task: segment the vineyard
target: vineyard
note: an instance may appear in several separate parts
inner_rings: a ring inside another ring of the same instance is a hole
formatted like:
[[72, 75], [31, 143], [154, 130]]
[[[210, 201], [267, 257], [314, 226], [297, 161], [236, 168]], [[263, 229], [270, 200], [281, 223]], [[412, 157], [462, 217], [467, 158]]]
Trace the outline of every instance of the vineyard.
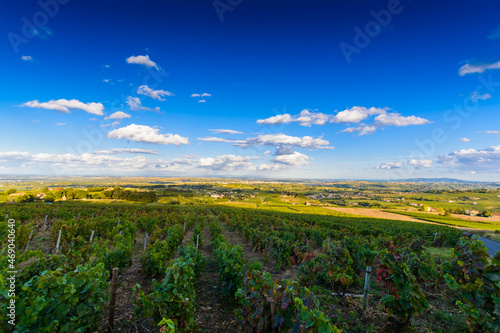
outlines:
[[[331, 211], [318, 215], [311, 209], [268, 211], [212, 205], [104, 205], [79, 203], [27, 204], [0, 206], [2, 251], [0, 273], [0, 302], [6, 305], [10, 286], [7, 279], [10, 264], [15, 263], [17, 272], [15, 288], [16, 314], [15, 332], [369, 332], [499, 332], [500, 325], [500, 253], [491, 259], [482, 244], [467, 234], [445, 225], [356, 217]], [[0, 331], [12, 331], [7, 307], [3, 305], [0, 314]], [[8, 219], [15, 219], [15, 249], [9, 246]], [[453, 256], [440, 256], [432, 253], [453, 247]], [[115, 304], [112, 277], [114, 271], [117, 276]]]
[[386, 210], [389, 212], [408, 216], [427, 221], [431, 222], [438, 223], [466, 228], [486, 229], [491, 230], [500, 230], [500, 226], [498, 222], [478, 221], [473, 221], [447, 216], [432, 214], [415, 212], [411, 212], [391, 210]]

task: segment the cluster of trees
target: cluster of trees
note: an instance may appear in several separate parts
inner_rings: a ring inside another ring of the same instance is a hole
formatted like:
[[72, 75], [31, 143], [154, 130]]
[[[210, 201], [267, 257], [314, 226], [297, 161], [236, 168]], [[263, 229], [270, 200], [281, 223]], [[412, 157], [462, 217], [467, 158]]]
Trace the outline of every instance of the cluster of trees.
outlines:
[[17, 190], [15, 189], [10, 189], [3, 192], [0, 192], [1, 195], [9, 195], [17, 192]]
[[[445, 209], [444, 215], [447, 216], [451, 215], [452, 214], [457, 214], [466, 215], [466, 209], [462, 208], [458, 208], [454, 209], [452, 208], [448, 208], [450, 209]], [[484, 211], [476, 215], [478, 216], [487, 217], [491, 217], [492, 215], [490, 211], [486, 210], [484, 210]]]
[[[119, 199], [129, 201], [135, 201], [148, 203], [157, 201], [157, 196], [155, 192], [139, 192], [130, 190], [126, 190], [117, 186], [111, 190], [107, 190], [103, 187], [99, 188], [90, 188], [86, 190], [81, 189], [61, 188], [61, 187], [49, 192], [48, 188], [41, 191], [46, 194], [42, 201], [49, 202], [53, 202], [59, 199], [75, 200], [82, 199]], [[34, 194], [24, 194], [16, 197], [14, 200], [19, 203], [26, 202], [32, 202], [38, 199]], [[16, 191], [8, 190], [9, 194], [13, 193]]]

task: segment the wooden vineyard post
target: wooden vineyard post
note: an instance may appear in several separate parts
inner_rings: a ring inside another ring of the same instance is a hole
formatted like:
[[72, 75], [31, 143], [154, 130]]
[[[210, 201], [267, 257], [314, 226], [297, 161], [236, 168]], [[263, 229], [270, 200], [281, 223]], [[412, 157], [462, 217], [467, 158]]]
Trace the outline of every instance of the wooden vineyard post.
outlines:
[[183, 233], [185, 233], [186, 227], [186, 221], [184, 224]]
[[148, 233], [146, 231], [144, 242], [143, 252], [145, 252], [145, 251], [147, 244], [148, 237]]
[[5, 219], [8, 219], [9, 215], [8, 212], [5, 216]]
[[363, 315], [365, 315], [368, 304], [369, 293], [370, 289], [370, 279], [372, 268], [369, 266], [368, 265], [366, 269], [365, 282], [364, 288], [363, 303]]
[[120, 225], [120, 218], [118, 218], [118, 221], [117, 226]]
[[28, 249], [28, 247], [32, 238], [32, 237], [34, 230], [32, 230], [29, 236], [29, 238], [24, 252], [26, 252]]
[[46, 224], [48, 216], [49, 215], [45, 215], [44, 223], [43, 227], [44, 225], [44, 230], [46, 228]]
[[79, 221], [80, 218], [80, 213], [81, 215], [80, 211], [77, 218]]
[[116, 297], [117, 284], [118, 272], [118, 268], [113, 268], [113, 269], [110, 294], [109, 313], [108, 324], [108, 332], [113, 332], [114, 320], [115, 307]]
[[61, 237], [62, 229], [60, 229], [57, 242], [56, 246], [55, 253], [57, 253], [59, 249], [60, 241]]
[[197, 250], [199, 247], [199, 233], [197, 236], [196, 245]]
[[94, 230], [92, 230], [89, 242], [92, 242], [94, 234]]

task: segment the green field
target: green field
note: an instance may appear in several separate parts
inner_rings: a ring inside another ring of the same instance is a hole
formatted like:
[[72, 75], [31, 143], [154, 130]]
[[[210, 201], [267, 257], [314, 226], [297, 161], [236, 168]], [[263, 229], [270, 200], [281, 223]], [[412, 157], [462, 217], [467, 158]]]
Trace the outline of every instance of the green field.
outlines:
[[392, 210], [386, 210], [386, 212], [389, 212], [412, 217], [431, 222], [449, 225], [467, 228], [481, 229], [492, 230], [500, 230], [500, 223], [496, 222], [471, 221], [452, 217], [418, 212], [407, 212]]

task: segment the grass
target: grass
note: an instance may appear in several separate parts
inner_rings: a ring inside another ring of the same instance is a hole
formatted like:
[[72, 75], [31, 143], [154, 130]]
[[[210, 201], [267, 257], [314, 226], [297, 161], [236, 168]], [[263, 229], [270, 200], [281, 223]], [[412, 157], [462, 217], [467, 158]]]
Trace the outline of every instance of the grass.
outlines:
[[453, 253], [453, 249], [452, 248], [448, 248], [442, 247], [440, 248], [430, 247], [425, 250], [428, 252], [428, 253], [439, 259], [447, 259], [451, 258]]

